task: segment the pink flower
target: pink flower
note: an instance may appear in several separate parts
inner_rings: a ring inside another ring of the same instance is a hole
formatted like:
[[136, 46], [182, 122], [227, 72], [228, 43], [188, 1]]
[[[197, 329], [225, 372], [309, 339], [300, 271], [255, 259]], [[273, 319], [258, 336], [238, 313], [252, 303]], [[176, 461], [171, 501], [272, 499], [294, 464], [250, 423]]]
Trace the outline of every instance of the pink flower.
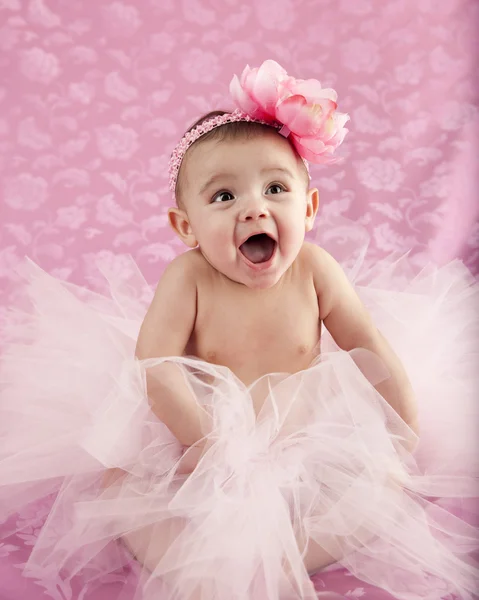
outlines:
[[18, 210], [33, 211], [43, 205], [47, 198], [48, 186], [47, 182], [44, 178], [35, 176], [30, 173], [23, 173], [5, 182], [4, 193], [4, 202], [12, 208]]
[[381, 53], [378, 45], [371, 41], [359, 38], [353, 38], [342, 44], [340, 53], [343, 65], [348, 69], [355, 72], [359, 72], [372, 73], [376, 71], [381, 59]]
[[156, 33], [151, 35], [149, 41], [150, 50], [153, 52], [157, 52], [163, 54], [170, 54], [177, 44], [176, 38], [172, 35], [166, 32], [162, 32], [160, 33]]
[[128, 160], [139, 149], [138, 139], [138, 135], [134, 129], [126, 128], [118, 124], [112, 124], [107, 127], [99, 128], [96, 133], [97, 135], [97, 143], [100, 154], [104, 157], [109, 159]]
[[362, 185], [374, 191], [382, 191], [396, 192], [400, 187], [405, 177], [401, 164], [392, 159], [384, 159], [374, 156], [359, 162], [357, 169], [358, 178]]
[[20, 30], [14, 29], [10, 26], [4, 26], [0, 31], [0, 51], [8, 52], [14, 49], [17, 44], [21, 41], [21, 36], [22, 34]]
[[257, 2], [255, 6], [256, 12], [259, 22], [263, 28], [278, 32], [291, 31], [298, 13], [295, 3], [291, 0], [278, 0], [268, 1], [264, 0], [261, 2]]
[[16, 245], [12, 245], [6, 246], [4, 243], [3, 246], [0, 250], [0, 278], [4, 278], [14, 280], [18, 277], [16, 274], [15, 268], [20, 264], [21, 260], [20, 256], [17, 255], [16, 250]]
[[394, 71], [397, 80], [400, 84], [404, 84], [417, 85], [421, 81], [423, 73], [423, 69], [421, 65], [417, 63], [410, 62], [405, 64], [397, 66]]
[[61, 26], [61, 18], [47, 6], [43, 0], [33, 0], [29, 3], [28, 12], [29, 21], [48, 29]]
[[339, 9], [340, 11], [348, 14], [361, 15], [361, 16], [371, 12], [372, 8], [372, 4], [370, 0], [356, 0], [354, 3], [349, 0], [341, 0]]
[[19, 123], [17, 135], [17, 141], [19, 145], [31, 148], [38, 151], [43, 150], [51, 146], [52, 144], [51, 136], [43, 130], [41, 126], [38, 125], [34, 116], [28, 116]]
[[108, 32], [112, 35], [118, 37], [129, 37], [135, 34], [141, 26], [142, 23], [139, 12], [135, 6], [123, 3], [124, 2], [114, 2], [103, 9], [104, 24]]
[[377, 135], [382, 135], [391, 130], [391, 124], [389, 119], [382, 118], [376, 113], [369, 109], [368, 105], [364, 104], [354, 110], [353, 116], [358, 131], [365, 133]]
[[109, 224], [115, 227], [122, 227], [131, 223], [133, 219], [133, 212], [123, 209], [119, 203], [115, 201], [113, 194], [108, 194], [98, 199], [97, 206], [96, 219], [100, 222]]
[[220, 71], [220, 64], [217, 56], [215, 53], [198, 49], [192, 49], [187, 53], [179, 66], [179, 69], [186, 80], [193, 83], [211, 83], [216, 80]]
[[138, 90], [134, 87], [129, 85], [121, 76], [118, 72], [110, 72], [106, 77], [104, 87], [106, 95], [116, 99], [121, 102], [126, 103], [132, 102], [134, 100], [138, 97]]
[[90, 104], [95, 95], [95, 90], [94, 86], [89, 83], [85, 82], [79, 82], [77, 83], [70, 83], [68, 89], [69, 95], [72, 100], [79, 102], [86, 105]]
[[34, 83], [50, 84], [60, 75], [60, 67], [58, 58], [54, 54], [46, 52], [39, 47], [35, 47], [22, 52], [20, 63], [20, 69], [24, 76]]
[[240, 79], [235, 75], [230, 85], [230, 93], [238, 107], [253, 118], [283, 125], [291, 141], [298, 152], [304, 159], [317, 164], [333, 164], [341, 159], [332, 156], [337, 147], [341, 144], [348, 131], [344, 126], [349, 119], [347, 114], [336, 112], [337, 93], [332, 89], [323, 88], [318, 80], [297, 80], [289, 75], [279, 64], [272, 60], [267, 60], [259, 68], [251, 69], [248, 65], [244, 70]]
[[57, 215], [56, 224], [59, 226], [71, 229], [77, 229], [86, 222], [87, 218], [87, 213], [85, 208], [74, 205], [62, 207], [57, 210]]

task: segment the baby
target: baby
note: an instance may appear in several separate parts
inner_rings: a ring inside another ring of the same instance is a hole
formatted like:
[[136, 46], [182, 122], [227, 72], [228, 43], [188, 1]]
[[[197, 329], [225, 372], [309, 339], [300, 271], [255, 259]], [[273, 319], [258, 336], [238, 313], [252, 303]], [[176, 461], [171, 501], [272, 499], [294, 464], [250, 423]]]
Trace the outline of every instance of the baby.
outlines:
[[[478, 548], [477, 513], [477, 331], [478, 284], [460, 261], [405, 278], [401, 267], [410, 267], [407, 257], [386, 270], [383, 263], [360, 275], [362, 285], [353, 288], [337, 262], [323, 248], [304, 242], [318, 215], [319, 193], [310, 183], [308, 163], [334, 163], [334, 151], [344, 138], [347, 115], [337, 112], [336, 93], [314, 81], [295, 80], [272, 60], [233, 79], [231, 91], [238, 110], [208, 114], [184, 136], [172, 154], [169, 179], [176, 203], [169, 211], [170, 226], [190, 249], [167, 266], [150, 306], [151, 290], [134, 264], [124, 273], [106, 273], [111, 292], [104, 296], [56, 279], [28, 260], [23, 266], [24, 284], [0, 364], [0, 522], [8, 520], [31, 540], [32, 501], [55, 498], [24, 565], [25, 575], [46, 581], [49, 589], [71, 591], [75, 575], [83, 579], [82, 597], [107, 580], [122, 584], [121, 598], [140, 600], [311, 600], [317, 597], [310, 574], [336, 562], [349, 573], [400, 600], [428, 600], [452, 596], [472, 600], [479, 582], [478, 570], [471, 557]], [[132, 555], [137, 557], [138, 589], [131, 591]], [[27, 521], [12, 517], [26, 509]], [[407, 365], [408, 377], [393, 348]]]
[[[188, 355], [228, 368], [246, 387], [269, 373], [296, 373], [307, 369], [318, 355], [323, 325], [341, 350], [366, 349], [379, 357], [390, 375], [375, 387], [408, 426], [417, 432], [416, 402], [403, 366], [374, 323], [340, 266], [324, 249], [305, 241], [305, 234], [313, 228], [319, 205], [318, 190], [311, 187], [307, 165], [294, 145], [274, 123], [259, 122], [243, 112], [228, 113], [217, 111], [204, 116], [186, 134], [173, 156], [171, 168], [171, 181], [177, 204], [169, 210], [169, 221], [177, 236], [191, 249], [171, 262], [164, 272], [141, 328], [135, 353], [139, 359]], [[153, 411], [188, 450], [181, 467], [182, 472], [192, 472], [204, 450], [205, 426], [204, 415], [176, 365], [166, 363], [147, 370], [148, 394]], [[166, 535], [163, 529], [154, 552], [150, 543], [148, 557], [141, 548], [143, 532], [127, 537], [127, 543], [137, 558], [152, 570], [168, 548], [169, 535], [176, 537], [182, 529], [180, 524]], [[335, 560], [311, 539], [306, 548], [298, 541], [307, 570], [310, 574]], [[253, 396], [257, 414], [261, 409], [265, 393]], [[319, 114], [320, 105], [312, 108]]]
[[[323, 249], [305, 241], [305, 233], [312, 230], [319, 206], [319, 190], [309, 187], [309, 177], [304, 163], [290, 143], [271, 126], [245, 121], [221, 124], [199, 138], [189, 147], [182, 161], [176, 185], [177, 206], [169, 210], [170, 224], [181, 240], [192, 249], [171, 261], [162, 276], [140, 332], [137, 348], [138, 358], [191, 355], [212, 363], [227, 366], [246, 386], [267, 373], [283, 372], [292, 373], [308, 368], [318, 352], [323, 323], [341, 350], [365, 348], [379, 356], [391, 375], [377, 389], [411, 428], [417, 429], [416, 403], [402, 365], [373, 322], [338, 263]], [[154, 410], [183, 444], [190, 446], [203, 437], [193, 407], [185, 397], [166, 404], [155, 391], [153, 380], [149, 392]], [[213, 113], [200, 120], [196, 126], [224, 113]]]

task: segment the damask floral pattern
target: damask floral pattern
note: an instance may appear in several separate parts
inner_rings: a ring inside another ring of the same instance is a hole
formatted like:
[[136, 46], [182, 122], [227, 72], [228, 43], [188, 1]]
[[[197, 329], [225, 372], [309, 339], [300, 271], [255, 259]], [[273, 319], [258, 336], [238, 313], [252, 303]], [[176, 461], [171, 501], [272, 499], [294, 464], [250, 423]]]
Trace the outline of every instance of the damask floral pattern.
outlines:
[[[312, 168], [313, 183], [320, 188], [323, 219], [345, 216], [357, 220], [370, 233], [370, 261], [392, 252], [410, 252], [419, 266], [429, 259], [443, 262], [460, 255], [475, 273], [479, 270], [478, 184], [479, 122], [477, 63], [479, 4], [474, 0], [294, 0], [265, 0], [240, 4], [232, 0], [105, 0], [97, 3], [74, 0], [0, 0], [0, 324], [6, 317], [6, 305], [15, 300], [16, 267], [26, 254], [56, 276], [99, 289], [102, 282], [95, 265], [102, 262], [119, 271], [129, 268], [125, 255], [132, 254], [150, 282], [155, 283], [166, 263], [183, 249], [167, 227], [166, 212], [171, 202], [167, 177], [167, 158], [182, 132], [204, 111], [229, 106], [228, 87], [232, 75], [269, 58], [277, 60], [292, 76], [320, 78], [322, 84], [338, 89], [341, 111], [351, 114], [350, 133], [340, 152], [345, 158], [342, 165]], [[0, 545], [2, 580], [12, 587], [9, 599], [17, 597], [20, 583], [13, 581], [32, 539], [16, 538]], [[378, 599], [388, 596], [334, 571], [317, 579], [318, 589], [338, 589], [348, 598]], [[74, 590], [44, 590], [32, 583], [22, 598], [76, 598]], [[93, 592], [84, 599], [117, 597], [110, 582], [102, 593]], [[36, 514], [31, 518], [31, 536], [35, 535]], [[311, 236], [321, 244], [320, 233]]]

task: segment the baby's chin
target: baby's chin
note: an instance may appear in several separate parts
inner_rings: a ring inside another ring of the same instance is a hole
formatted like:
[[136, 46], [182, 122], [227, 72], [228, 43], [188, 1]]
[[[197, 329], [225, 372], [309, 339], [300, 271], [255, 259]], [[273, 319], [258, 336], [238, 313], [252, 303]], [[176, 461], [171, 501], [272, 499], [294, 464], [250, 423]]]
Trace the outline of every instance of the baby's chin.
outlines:
[[275, 287], [278, 284], [282, 277], [282, 275], [274, 279], [266, 280], [259, 280], [259, 278], [252, 281], [239, 281], [237, 282], [252, 290], [259, 291], [271, 289]]
[[221, 273], [226, 277], [231, 280], [252, 290], [260, 291], [274, 288], [282, 279], [287, 269], [273, 269], [261, 272], [248, 272], [248, 270], [238, 269], [233, 269], [227, 273]]
[[201, 251], [203, 257], [215, 271], [228, 280], [253, 290], [261, 291], [270, 289], [276, 286], [280, 281], [287, 270], [287, 266], [281, 265], [280, 256], [276, 257], [272, 264], [262, 269], [261, 264], [250, 266], [238, 255], [235, 260], [232, 256], [227, 264], [221, 264], [213, 258], [208, 256], [205, 252]]

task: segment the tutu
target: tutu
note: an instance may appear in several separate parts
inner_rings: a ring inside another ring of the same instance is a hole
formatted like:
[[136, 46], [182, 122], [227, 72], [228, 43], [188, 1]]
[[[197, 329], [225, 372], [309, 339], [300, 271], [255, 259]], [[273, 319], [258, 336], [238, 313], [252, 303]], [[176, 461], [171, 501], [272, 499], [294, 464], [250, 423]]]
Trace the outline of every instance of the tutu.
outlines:
[[[7, 330], [0, 368], [0, 520], [6, 521], [9, 534], [21, 528], [22, 520], [12, 517], [35, 503], [45, 506], [41, 529], [24, 569], [25, 576], [66, 582], [81, 573], [85, 587], [110, 576], [119, 579], [134, 564], [139, 582], [135, 591], [125, 591], [118, 598], [189, 600], [197, 599], [262, 600], [318, 598], [308, 573], [308, 556], [317, 550], [358, 577], [404, 600], [434, 600], [454, 594], [463, 599], [473, 599], [478, 583], [477, 551], [478, 389], [478, 284], [460, 261], [412, 274], [408, 258], [369, 266], [362, 259], [347, 270], [376, 323], [404, 363], [419, 401], [421, 434], [418, 446], [412, 432], [373, 388], [388, 375], [376, 357], [365, 350], [339, 351], [325, 331], [320, 355], [307, 370], [293, 374], [270, 374], [246, 387], [229, 369], [184, 356], [138, 361], [134, 356], [136, 337], [153, 292], [132, 261], [128, 275], [106, 275], [110, 292], [103, 295], [54, 279], [29, 260], [22, 265], [24, 284]], [[158, 365], [180, 371], [205, 416], [204, 451], [185, 450], [151, 410], [146, 395], [145, 368]], [[189, 460], [194, 466], [190, 475], [183, 467]]]

